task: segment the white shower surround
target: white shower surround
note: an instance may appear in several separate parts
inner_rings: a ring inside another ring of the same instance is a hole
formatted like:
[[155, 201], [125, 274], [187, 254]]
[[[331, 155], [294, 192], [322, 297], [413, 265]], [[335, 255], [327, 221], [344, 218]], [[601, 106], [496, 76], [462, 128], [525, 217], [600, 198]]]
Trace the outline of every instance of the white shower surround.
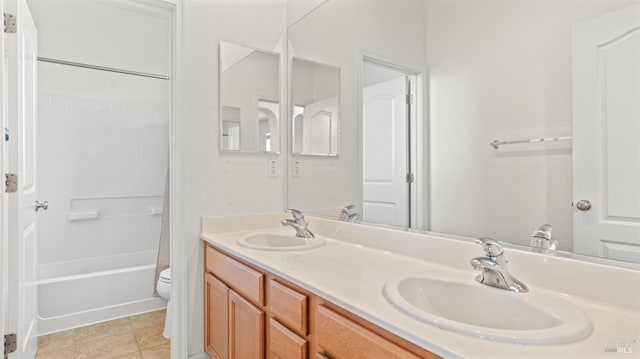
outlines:
[[[39, 335], [46, 334], [158, 309], [167, 306], [163, 299], [154, 297], [155, 264], [160, 233], [163, 204], [163, 195], [168, 163], [168, 105], [139, 102], [132, 103], [104, 94], [97, 98], [40, 93], [39, 155], [46, 160], [40, 162], [38, 175], [42, 195], [50, 202], [50, 209], [39, 218], [38, 295]], [[55, 69], [46, 64], [46, 72], [92, 71], [77, 69]], [[123, 85], [130, 81], [121, 75], [101, 74], [97, 76], [121, 77], [117, 80]], [[160, 100], [164, 91], [150, 88]], [[167, 86], [157, 80], [147, 80], [162, 88]]]

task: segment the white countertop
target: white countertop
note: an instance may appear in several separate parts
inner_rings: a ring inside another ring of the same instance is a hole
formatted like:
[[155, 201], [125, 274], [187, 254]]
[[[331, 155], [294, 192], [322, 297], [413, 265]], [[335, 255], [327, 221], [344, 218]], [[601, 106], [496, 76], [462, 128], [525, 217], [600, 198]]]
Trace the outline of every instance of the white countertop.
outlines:
[[[253, 232], [292, 233], [292, 229], [279, 226], [279, 218], [285, 218], [284, 214], [203, 218], [202, 239], [254, 265], [279, 276], [409, 341], [446, 358], [477, 358], [481, 357], [502, 358], [595, 358], [621, 356], [625, 358], [640, 357], [640, 272], [631, 270], [514, 251], [505, 251], [512, 273], [527, 284], [531, 291], [547, 291], [562, 297], [585, 313], [591, 321], [593, 330], [585, 339], [573, 343], [552, 345], [525, 345], [496, 342], [459, 334], [421, 322], [401, 312], [386, 301], [382, 294], [383, 284], [392, 277], [424, 273], [430, 277], [446, 277], [472, 281], [477, 273], [468, 266], [468, 259], [482, 254], [479, 247], [470, 243], [412, 233], [344, 223], [315, 217], [308, 227], [317, 234], [327, 237], [327, 245], [308, 251], [268, 251], [245, 248], [236, 244], [239, 238]], [[605, 348], [626, 347], [627, 354], [605, 352]], [[545, 280], [547, 267], [560, 272], [551, 279]], [[593, 277], [593, 273], [602, 273], [595, 278], [583, 278], [582, 274]], [[544, 288], [538, 283], [548, 283]]]

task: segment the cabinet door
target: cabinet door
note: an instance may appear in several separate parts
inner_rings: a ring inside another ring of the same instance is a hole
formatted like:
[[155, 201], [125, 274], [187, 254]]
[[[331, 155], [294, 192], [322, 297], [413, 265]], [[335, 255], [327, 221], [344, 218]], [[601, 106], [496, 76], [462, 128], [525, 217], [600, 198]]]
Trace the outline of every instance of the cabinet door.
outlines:
[[228, 306], [229, 288], [209, 273], [205, 273], [205, 350], [211, 359], [228, 359], [228, 326], [229, 316]]
[[265, 314], [259, 309], [230, 289], [229, 294], [229, 359], [261, 359], [265, 357], [264, 342], [265, 344]]
[[272, 318], [270, 320], [270, 340], [269, 359], [308, 359], [308, 345], [305, 339], [300, 337]]

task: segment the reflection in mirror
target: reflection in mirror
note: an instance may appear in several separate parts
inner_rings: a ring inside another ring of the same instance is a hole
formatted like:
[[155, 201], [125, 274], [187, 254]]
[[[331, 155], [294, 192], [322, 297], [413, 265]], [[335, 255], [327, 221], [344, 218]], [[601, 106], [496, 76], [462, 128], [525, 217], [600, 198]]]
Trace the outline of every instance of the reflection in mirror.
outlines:
[[272, 152], [272, 133], [277, 132], [278, 130], [278, 123], [279, 103], [265, 100], [259, 100], [258, 105], [258, 150], [262, 152]]
[[[435, 0], [394, 2], [376, 1], [358, 2], [337, 0], [325, 3], [288, 30], [297, 56], [326, 60], [342, 68], [342, 89], [341, 158], [366, 158], [369, 154], [358, 156], [357, 112], [362, 110], [350, 94], [359, 92], [351, 79], [356, 77], [352, 59], [362, 50], [429, 71], [427, 107], [418, 119], [428, 124], [417, 163], [424, 165], [425, 214], [421, 225], [411, 227], [472, 238], [488, 236], [504, 242], [529, 246], [534, 232], [544, 224], [551, 224], [558, 250], [640, 263], [640, 176], [638, 116], [640, 112], [640, 8], [638, 0], [577, 1], [573, 0]], [[339, 217], [340, 207], [356, 203], [356, 212], [361, 212], [362, 198], [354, 198], [353, 193], [359, 193], [364, 163], [349, 173], [340, 168], [344, 185], [325, 188], [320, 180], [305, 188], [294, 180], [289, 182], [289, 202], [306, 209]], [[572, 141], [536, 141], [492, 147], [491, 142], [573, 137]], [[305, 163], [305, 171], [319, 174], [323, 164], [317, 163], [318, 170]], [[319, 191], [327, 195], [324, 203], [317, 198]]]
[[362, 119], [359, 131], [363, 137], [362, 164], [362, 220], [366, 222], [401, 227], [417, 227], [423, 215], [424, 200], [419, 195], [423, 177], [415, 159], [419, 157], [417, 141], [423, 141], [422, 124], [417, 122], [418, 109], [423, 110], [422, 96], [417, 95], [418, 79], [422, 79], [415, 70], [409, 70], [400, 64], [364, 56], [361, 64], [362, 72], [362, 80], [360, 86], [362, 105]]
[[338, 156], [340, 116], [339, 111], [340, 103], [339, 99], [340, 91], [340, 69], [335, 67], [294, 57], [292, 61], [291, 79], [292, 109], [292, 150], [294, 154], [326, 156]]
[[220, 149], [224, 151], [278, 153], [279, 149], [280, 87], [280, 54], [226, 42], [220, 42], [219, 50], [220, 86], [220, 126], [221, 130]]

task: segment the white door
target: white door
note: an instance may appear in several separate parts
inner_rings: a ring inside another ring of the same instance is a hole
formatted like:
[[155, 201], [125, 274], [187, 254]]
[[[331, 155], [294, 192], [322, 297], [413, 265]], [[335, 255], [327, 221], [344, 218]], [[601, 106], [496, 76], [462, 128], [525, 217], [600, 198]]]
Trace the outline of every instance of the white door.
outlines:
[[330, 98], [307, 104], [304, 108], [303, 117], [302, 135], [303, 151], [304, 154], [328, 155], [337, 155], [338, 151], [338, 132], [339, 102], [337, 97]]
[[407, 159], [407, 130], [406, 79], [404, 75], [394, 79], [363, 88], [363, 198], [362, 219], [367, 222], [392, 225], [406, 228], [408, 224], [408, 186], [406, 177], [408, 164]]
[[25, 0], [7, 0], [7, 11], [17, 16], [17, 33], [6, 35], [9, 64], [8, 68], [9, 84], [9, 128], [12, 137], [9, 142], [9, 162], [10, 170], [18, 175], [18, 192], [9, 195], [9, 320], [9, 329], [17, 334], [18, 342], [17, 354], [12, 355], [17, 358], [31, 358], [35, 355], [37, 343], [36, 245], [37, 241], [36, 208], [35, 203], [37, 199], [36, 180], [36, 151], [37, 61], [37, 40], [35, 27]]
[[[580, 23], [574, 27], [573, 64], [574, 188], [574, 252], [640, 263], [640, 6], [634, 6]], [[587, 201], [592, 205], [587, 211]]]
[[[8, 285], [8, 216], [7, 218], [8, 208], [7, 196], [4, 184], [0, 188], [0, 335], [6, 334], [7, 321]], [[0, 169], [2, 173], [2, 179], [4, 182], [4, 174], [9, 172], [7, 157], [7, 142], [5, 138], [8, 126], [6, 112], [6, 98], [7, 94], [6, 87], [6, 65], [5, 35], [0, 36], [0, 69], [0, 128], [1, 132], [0, 145]], [[4, 0], [0, 0], [0, 13], [5, 13], [5, 4]]]

